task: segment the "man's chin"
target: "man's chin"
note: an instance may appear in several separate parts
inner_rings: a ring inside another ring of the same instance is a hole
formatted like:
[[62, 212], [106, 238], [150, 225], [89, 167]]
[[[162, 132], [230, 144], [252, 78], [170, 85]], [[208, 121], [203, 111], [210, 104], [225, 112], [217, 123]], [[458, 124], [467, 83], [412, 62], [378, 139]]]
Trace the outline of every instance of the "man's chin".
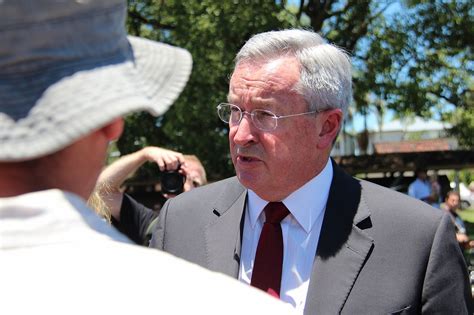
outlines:
[[237, 177], [239, 181], [242, 185], [248, 189], [255, 190], [258, 186], [259, 176], [255, 173], [251, 172], [237, 171]]

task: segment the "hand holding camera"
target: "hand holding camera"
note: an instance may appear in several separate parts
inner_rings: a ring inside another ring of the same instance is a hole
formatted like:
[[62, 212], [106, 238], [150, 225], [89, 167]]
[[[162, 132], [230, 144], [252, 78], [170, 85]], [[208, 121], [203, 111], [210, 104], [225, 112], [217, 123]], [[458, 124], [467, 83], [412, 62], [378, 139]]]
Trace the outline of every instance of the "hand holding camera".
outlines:
[[157, 147], [147, 147], [142, 150], [147, 161], [154, 162], [158, 165], [161, 173], [161, 192], [168, 198], [174, 195], [177, 195], [183, 192], [186, 179], [186, 174], [182, 167], [185, 163], [184, 157], [181, 153]]
[[161, 191], [167, 198], [170, 195], [178, 195], [184, 191], [184, 185], [186, 181], [186, 176], [181, 168], [181, 165], [178, 165], [178, 168], [174, 170], [167, 170], [161, 173]]
[[155, 162], [158, 166], [161, 172], [179, 170], [181, 165], [185, 165], [185, 160], [183, 154], [174, 151], [156, 147], [149, 146], [151, 147], [146, 147], [139, 151], [145, 157], [146, 161]]

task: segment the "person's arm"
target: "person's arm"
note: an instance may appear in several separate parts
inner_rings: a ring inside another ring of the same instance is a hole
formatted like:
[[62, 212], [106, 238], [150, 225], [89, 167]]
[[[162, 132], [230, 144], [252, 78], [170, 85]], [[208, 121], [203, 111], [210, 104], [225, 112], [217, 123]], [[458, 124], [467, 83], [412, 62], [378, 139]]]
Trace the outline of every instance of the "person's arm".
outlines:
[[120, 222], [112, 218], [112, 223], [117, 229], [128, 237], [137, 244], [147, 246], [149, 245], [149, 241], [151, 237], [151, 231], [156, 224], [156, 221], [158, 216], [157, 212], [150, 209], [133, 199], [130, 195], [124, 194], [120, 214]]
[[466, 234], [462, 233], [456, 233], [456, 238], [461, 247], [464, 248], [469, 244], [469, 238]]
[[122, 157], [103, 170], [98, 179], [97, 185], [100, 195], [110, 211], [113, 218], [117, 221], [121, 221], [121, 210], [123, 198], [123, 193], [120, 189], [125, 180], [147, 161], [156, 162], [161, 171], [177, 169], [180, 164], [184, 164], [184, 158], [182, 154], [177, 152], [156, 147], [146, 147], [140, 150]]

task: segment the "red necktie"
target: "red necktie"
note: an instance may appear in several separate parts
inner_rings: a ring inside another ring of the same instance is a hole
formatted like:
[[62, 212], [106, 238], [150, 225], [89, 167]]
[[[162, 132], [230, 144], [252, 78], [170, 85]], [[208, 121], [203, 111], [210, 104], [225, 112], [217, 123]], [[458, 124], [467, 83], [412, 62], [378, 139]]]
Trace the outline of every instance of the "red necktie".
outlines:
[[280, 222], [290, 213], [282, 202], [270, 202], [264, 209], [266, 219], [261, 232], [255, 258], [251, 281], [252, 286], [259, 288], [276, 297], [279, 298], [281, 282], [283, 257], [283, 240]]

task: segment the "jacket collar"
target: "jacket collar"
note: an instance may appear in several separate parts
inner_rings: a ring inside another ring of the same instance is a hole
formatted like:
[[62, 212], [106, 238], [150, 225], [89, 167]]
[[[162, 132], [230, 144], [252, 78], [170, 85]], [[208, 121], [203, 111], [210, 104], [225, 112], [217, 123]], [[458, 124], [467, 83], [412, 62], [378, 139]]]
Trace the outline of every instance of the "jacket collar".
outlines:
[[310, 281], [305, 309], [305, 313], [312, 314], [316, 312], [326, 314], [340, 313], [359, 274], [373, 247], [373, 239], [363, 230], [371, 228], [370, 212], [365, 203], [361, 202], [362, 191], [359, 181], [348, 175], [333, 162], [334, 170], [334, 175], [330, 191], [316, 256]]
[[[211, 270], [221, 272], [237, 279], [240, 263], [240, 257], [244, 217], [243, 217], [247, 195], [247, 190], [240, 183], [236, 177], [223, 181], [223, 188], [217, 197], [212, 210], [214, 218], [205, 228], [207, 257], [208, 259], [208, 265]], [[235, 222], [239, 222], [238, 226]]]

